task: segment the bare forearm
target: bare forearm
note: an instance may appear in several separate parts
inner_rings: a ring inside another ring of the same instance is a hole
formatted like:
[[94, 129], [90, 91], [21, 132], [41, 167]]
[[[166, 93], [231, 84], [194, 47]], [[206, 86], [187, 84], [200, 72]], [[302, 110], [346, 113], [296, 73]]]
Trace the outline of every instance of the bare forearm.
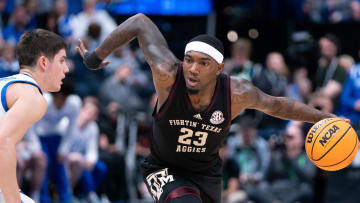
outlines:
[[167, 47], [167, 43], [160, 32], [156, 26], [149, 18], [142, 14], [138, 14], [131, 17], [122, 23], [111, 33], [106, 38], [95, 51], [97, 55], [100, 59], [104, 59], [113, 51], [117, 48], [122, 46], [130, 41], [135, 38], [138, 38], [140, 46], [143, 50], [147, 56], [146, 49], [151, 44], [155, 44], [158, 46], [163, 46]]
[[15, 144], [5, 143], [4, 138], [0, 143], [0, 174], [2, 174], [0, 180], [0, 188], [3, 195], [6, 203], [17, 203], [21, 202], [20, 199], [19, 189], [18, 187], [16, 175], [16, 153]]
[[273, 100], [273, 107], [272, 109], [264, 113], [280, 118], [288, 120], [294, 120], [307, 122], [314, 123], [320, 120], [331, 117], [336, 117], [333, 114], [320, 111], [310, 106], [286, 97], [274, 97]]

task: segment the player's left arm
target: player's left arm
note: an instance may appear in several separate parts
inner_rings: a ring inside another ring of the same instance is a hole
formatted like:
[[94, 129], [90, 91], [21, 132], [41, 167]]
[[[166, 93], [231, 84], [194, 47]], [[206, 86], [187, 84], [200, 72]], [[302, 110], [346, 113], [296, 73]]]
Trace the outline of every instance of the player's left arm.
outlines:
[[269, 115], [283, 119], [288, 120], [294, 120], [307, 122], [314, 123], [325, 118], [336, 117], [334, 114], [322, 112], [308, 105], [302, 103], [290, 98], [284, 97], [275, 97], [267, 94], [263, 92], [253, 85], [248, 81], [244, 79], [238, 78], [231, 78], [231, 98], [232, 120], [238, 115], [245, 109], [255, 109], [263, 112]]

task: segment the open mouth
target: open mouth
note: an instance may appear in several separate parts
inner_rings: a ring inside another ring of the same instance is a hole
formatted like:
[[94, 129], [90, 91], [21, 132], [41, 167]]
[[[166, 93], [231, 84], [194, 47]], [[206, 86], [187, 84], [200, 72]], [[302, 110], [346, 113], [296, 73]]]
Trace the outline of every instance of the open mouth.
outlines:
[[195, 86], [200, 82], [197, 80], [192, 78], [188, 78], [188, 85], [191, 86]]

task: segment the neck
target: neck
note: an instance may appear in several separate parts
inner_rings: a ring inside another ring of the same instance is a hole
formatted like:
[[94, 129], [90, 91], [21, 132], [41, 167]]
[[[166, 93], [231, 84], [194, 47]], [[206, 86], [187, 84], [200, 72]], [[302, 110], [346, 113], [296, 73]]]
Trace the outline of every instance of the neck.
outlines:
[[191, 103], [195, 110], [200, 111], [201, 111], [205, 110], [210, 103], [214, 93], [215, 92], [216, 82], [212, 84], [210, 84], [207, 86], [209, 87], [204, 90], [200, 91], [196, 94], [188, 94], [188, 95], [190, 99]]
[[40, 77], [39, 75], [27, 68], [23, 68], [21, 69], [20, 70], [20, 74], [26, 74], [31, 76], [36, 82], [40, 88], [43, 93], [45, 93], [47, 91], [44, 85], [43, 81]]

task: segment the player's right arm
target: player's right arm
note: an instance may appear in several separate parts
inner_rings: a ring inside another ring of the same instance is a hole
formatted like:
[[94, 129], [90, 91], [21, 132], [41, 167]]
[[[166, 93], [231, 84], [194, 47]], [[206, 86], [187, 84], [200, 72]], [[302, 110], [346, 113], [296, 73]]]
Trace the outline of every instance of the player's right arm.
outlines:
[[129, 42], [135, 38], [137, 38], [146, 60], [151, 67], [155, 88], [158, 95], [159, 104], [161, 105], [167, 98], [171, 87], [174, 82], [177, 68], [179, 61], [169, 49], [166, 41], [156, 25], [146, 16], [142, 14], [138, 14], [131, 17], [122, 23], [111, 33], [105, 39], [92, 53], [86, 53], [87, 51], [81, 41], [80, 42], [78, 48], [79, 53], [83, 56], [85, 65], [89, 68], [94, 69], [98, 69], [103, 67], [109, 63], [107, 62], [102, 62], [111, 52]]
[[6, 95], [6, 99], [9, 109], [0, 121], [0, 187], [6, 203], [17, 203], [21, 202], [16, 175], [16, 145], [21, 139], [29, 127], [43, 116], [46, 110], [47, 103], [36, 87], [28, 84], [16, 83], [9, 86]]

